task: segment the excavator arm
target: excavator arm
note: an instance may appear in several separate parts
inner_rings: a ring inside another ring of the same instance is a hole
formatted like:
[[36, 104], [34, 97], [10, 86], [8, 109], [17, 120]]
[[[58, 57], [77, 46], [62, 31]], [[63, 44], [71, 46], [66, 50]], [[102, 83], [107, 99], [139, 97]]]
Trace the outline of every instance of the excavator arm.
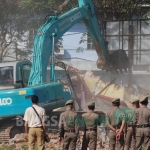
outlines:
[[[97, 53], [99, 58], [98, 65], [99, 68], [107, 70], [111, 70], [113, 68], [117, 69], [114, 65], [114, 59], [110, 59], [110, 55], [108, 50], [106, 47], [104, 39], [101, 33], [100, 27], [99, 27], [96, 16], [94, 8], [94, 6], [91, 0], [78, 0], [79, 7], [74, 8], [62, 15], [58, 17], [59, 16], [50, 16], [44, 25], [42, 25], [39, 29], [35, 38], [34, 45], [33, 57], [33, 61], [29, 79], [28, 84], [30, 86], [34, 85], [38, 85], [46, 82], [46, 77], [47, 67], [49, 59], [53, 54], [53, 47], [54, 45], [59, 39], [66, 32], [73, 26], [82, 19], [83, 19], [90, 35], [92, 39]], [[54, 73], [54, 64], [52, 64], [51, 69], [51, 80], [53, 81], [55, 80]], [[115, 62], [118, 66], [118, 63]]]

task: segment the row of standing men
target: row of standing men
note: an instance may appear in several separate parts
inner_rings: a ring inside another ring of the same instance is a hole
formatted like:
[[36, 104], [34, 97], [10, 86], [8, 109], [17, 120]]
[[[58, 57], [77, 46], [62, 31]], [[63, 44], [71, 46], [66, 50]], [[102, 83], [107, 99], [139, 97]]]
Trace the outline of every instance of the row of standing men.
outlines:
[[[106, 124], [110, 130], [109, 133], [109, 149], [112, 150], [119, 149], [123, 149], [128, 150], [129, 148], [134, 149], [140, 150], [144, 143], [144, 150], [150, 150], [150, 111], [147, 107], [148, 103], [148, 97], [146, 97], [140, 100], [133, 100], [131, 101], [133, 109], [127, 109], [127, 108], [123, 110], [119, 108], [120, 104], [120, 99], [114, 99], [112, 102], [112, 108], [107, 114], [105, 120], [106, 120]], [[35, 139], [37, 140], [38, 148], [40, 150], [44, 150], [44, 139], [46, 128], [44, 116], [46, 116], [45, 110], [42, 107], [38, 106], [38, 97], [34, 94], [31, 99], [33, 106], [26, 109], [24, 117], [25, 125], [25, 132], [24, 137], [28, 139], [29, 146], [29, 150], [33, 150], [35, 145]], [[59, 127], [60, 133], [59, 131], [60, 142], [63, 138], [63, 150], [75, 150], [76, 142], [78, 138], [79, 128], [79, 118], [77, 113], [73, 111], [73, 102], [74, 101], [70, 100], [66, 102], [66, 111], [60, 114]], [[85, 132], [85, 136], [82, 149], [87, 149], [88, 145], [90, 150], [96, 150], [97, 136], [97, 126], [103, 123], [104, 119], [101, 119], [102, 116], [100, 116], [94, 112], [95, 107], [95, 103], [91, 101], [86, 105], [88, 105], [88, 109], [87, 113], [82, 114], [82, 124]], [[139, 105], [140, 102], [140, 107]]]
[[[105, 120], [106, 124], [109, 129], [109, 149], [112, 150], [130, 150], [128, 149], [137, 150], [141, 150], [143, 143], [144, 145], [144, 150], [150, 150], [150, 111], [147, 107], [148, 103], [148, 97], [146, 97], [139, 100], [137, 99], [131, 100], [132, 108], [120, 109], [120, 99], [118, 98], [112, 100], [112, 108], [107, 114], [105, 118]], [[87, 147], [89, 147], [89, 150], [96, 150], [97, 138], [97, 126], [99, 126], [104, 121], [104, 117], [100, 116], [96, 113], [94, 112], [95, 106], [95, 102], [92, 101], [87, 104], [89, 110], [85, 113], [83, 113], [81, 119], [80, 119], [79, 118], [77, 113], [73, 111], [73, 100], [70, 100], [65, 103], [66, 108], [65, 112], [61, 113], [59, 123], [59, 140], [62, 141], [63, 139], [63, 150], [75, 150], [76, 146], [77, 139], [79, 139], [79, 125], [80, 127], [81, 123], [79, 120], [83, 121], [82, 122], [82, 126], [84, 130], [84, 139], [82, 145], [82, 150], [87, 150]]]

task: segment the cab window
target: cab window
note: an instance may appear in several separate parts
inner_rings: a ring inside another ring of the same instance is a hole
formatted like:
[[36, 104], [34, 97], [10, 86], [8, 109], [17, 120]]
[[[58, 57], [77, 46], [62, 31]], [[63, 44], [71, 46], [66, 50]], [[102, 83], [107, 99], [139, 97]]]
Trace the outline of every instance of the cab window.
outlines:
[[18, 74], [18, 79], [16, 80], [22, 80], [22, 75], [21, 70], [21, 66], [19, 66], [17, 70]]
[[13, 74], [13, 67], [11, 66], [7, 67], [9, 66], [5, 67], [0, 67], [0, 80], [1, 80], [0, 84], [4, 85], [5, 84], [13, 84], [14, 83]]
[[28, 65], [23, 65], [22, 69], [23, 79], [23, 84], [24, 82], [27, 86], [28, 82], [29, 76], [30, 75], [31, 65], [27, 64]]

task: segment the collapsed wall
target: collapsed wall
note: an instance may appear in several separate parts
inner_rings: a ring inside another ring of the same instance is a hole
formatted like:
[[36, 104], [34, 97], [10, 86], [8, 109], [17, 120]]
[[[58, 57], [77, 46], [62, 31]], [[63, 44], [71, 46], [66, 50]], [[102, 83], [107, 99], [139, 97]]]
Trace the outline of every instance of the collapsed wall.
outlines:
[[[113, 83], [105, 82], [102, 81], [100, 76], [95, 76], [93, 72], [92, 71], [88, 71], [84, 74], [81, 74], [82, 80], [83, 80], [85, 85], [84, 88], [88, 88], [88, 90], [85, 89], [86, 92], [89, 96], [86, 97], [91, 98], [91, 94], [92, 95], [97, 96], [97, 97], [104, 96], [109, 99], [118, 98], [122, 99], [120, 100], [124, 102], [125, 102], [128, 107], [132, 106], [131, 105], [130, 103], [131, 99], [137, 99], [143, 96], [149, 95], [150, 91], [143, 88], [138, 85], [137, 84], [137, 88], [131, 87], [127, 87]], [[81, 82], [78, 83], [77, 79], [72, 82], [77, 85], [76, 92], [79, 94], [77, 95], [82, 95], [79, 93], [83, 90], [79, 88], [81, 83]], [[90, 91], [91, 93], [88, 92], [86, 91]], [[89, 101], [88, 98], [87, 101]]]

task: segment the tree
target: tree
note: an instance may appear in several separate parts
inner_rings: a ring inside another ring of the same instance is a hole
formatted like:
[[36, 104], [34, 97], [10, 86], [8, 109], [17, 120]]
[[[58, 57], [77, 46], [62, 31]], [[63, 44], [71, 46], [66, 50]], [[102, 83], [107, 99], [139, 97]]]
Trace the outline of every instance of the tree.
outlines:
[[[46, 6], [46, 0], [45, 1], [41, 1], [37, 0], [36, 2], [33, 0], [0, 0], [0, 11], [1, 9], [0, 18], [0, 63], [7, 55], [7, 58], [10, 52], [10, 50], [15, 49], [14, 56], [9, 56], [10, 57], [15, 57], [15, 59], [22, 58], [27, 58], [29, 54], [33, 53], [32, 52], [29, 47], [28, 42], [29, 42], [28, 37], [29, 33], [31, 29], [37, 30], [38, 29], [40, 25], [44, 23], [43, 19], [44, 21], [43, 13], [46, 14], [46, 11], [49, 11], [49, 4], [48, 2]], [[20, 45], [24, 45], [24, 47], [19, 48], [19, 43], [23, 43]]]
[[[150, 6], [150, 1], [148, 0], [93, 0], [93, 2], [95, 6], [95, 10], [97, 15], [98, 21], [100, 25], [102, 30], [105, 30], [105, 21], [109, 20], [110, 21], [114, 20], [121, 21], [125, 21], [130, 20], [130, 22], [133, 18], [140, 19], [146, 18], [149, 16]], [[80, 42], [85, 42], [84, 35], [83, 36]]]
[[97, 0], [94, 0], [94, 3], [96, 7], [96, 10], [97, 14], [102, 14], [98, 16], [100, 17], [99, 18], [107, 19], [107, 17], [108, 13], [112, 14], [112, 19], [117, 20], [132, 20], [135, 15], [137, 19], [140, 18], [145, 18], [147, 17], [147, 13], [150, 9], [150, 1], [148, 0], [105, 0], [101, 1]]
[[18, 6], [19, 2], [18, 0], [0, 0], [0, 11], [1, 9], [0, 18], [0, 62], [2, 62], [3, 58], [9, 53], [9, 49], [16, 48], [14, 49], [19, 50], [18, 46], [17, 48], [18, 43], [16, 42], [23, 42], [24, 38], [24, 34], [26, 27], [26, 22], [24, 16], [22, 12], [19, 8]]
[[[36, 2], [33, 0], [21, 0], [19, 4], [20, 8], [23, 10], [25, 10], [29, 17], [30, 23], [28, 23], [28, 29], [31, 30], [33, 29], [34, 31], [34, 33], [32, 33], [32, 40], [30, 37], [30, 46], [32, 45], [33, 47], [33, 41], [36, 34], [37, 29], [43, 24], [50, 15], [55, 15], [56, 12], [59, 5], [60, 4], [64, 1], [62, 0], [46, 0], [40, 1], [42, 0], [36, 0]], [[61, 50], [59, 49], [62, 45], [63, 40], [61, 37], [58, 42], [55, 45], [55, 50], [57, 53]], [[31, 33], [30, 31], [29, 35]]]
[[[27, 54], [32, 52], [28, 50], [28, 44], [26, 47], [25, 53], [22, 53], [22, 49], [19, 48], [18, 43], [18, 42], [22, 42], [26, 41], [25, 38], [25, 33], [30, 31], [32, 29], [37, 30], [44, 22], [44, 17], [55, 13], [60, 5], [65, 1], [63, 0], [42, 0], [44, 1], [38, 0], [0, 0], [0, 11], [1, 9], [0, 18], [0, 63], [4, 57], [8, 54], [10, 47], [14, 47], [19, 55], [29, 55]], [[148, 11], [148, 9], [143, 8], [144, 3], [145, 4], [149, 4], [150, 2], [145, 0], [102, 0], [104, 1], [97, 0], [93, 0], [95, 6], [98, 19], [101, 24], [101, 28], [103, 25], [103, 20], [105, 20], [108, 14], [108, 10], [110, 12], [116, 20], [123, 20], [132, 19], [133, 15], [137, 15], [137, 18], [142, 16], [143, 17]], [[69, 9], [70, 9], [76, 5], [77, 5], [77, 0], [74, 0], [66, 6], [62, 11], [61, 13], [63, 13]], [[34, 34], [33, 37], [35, 36]]]

